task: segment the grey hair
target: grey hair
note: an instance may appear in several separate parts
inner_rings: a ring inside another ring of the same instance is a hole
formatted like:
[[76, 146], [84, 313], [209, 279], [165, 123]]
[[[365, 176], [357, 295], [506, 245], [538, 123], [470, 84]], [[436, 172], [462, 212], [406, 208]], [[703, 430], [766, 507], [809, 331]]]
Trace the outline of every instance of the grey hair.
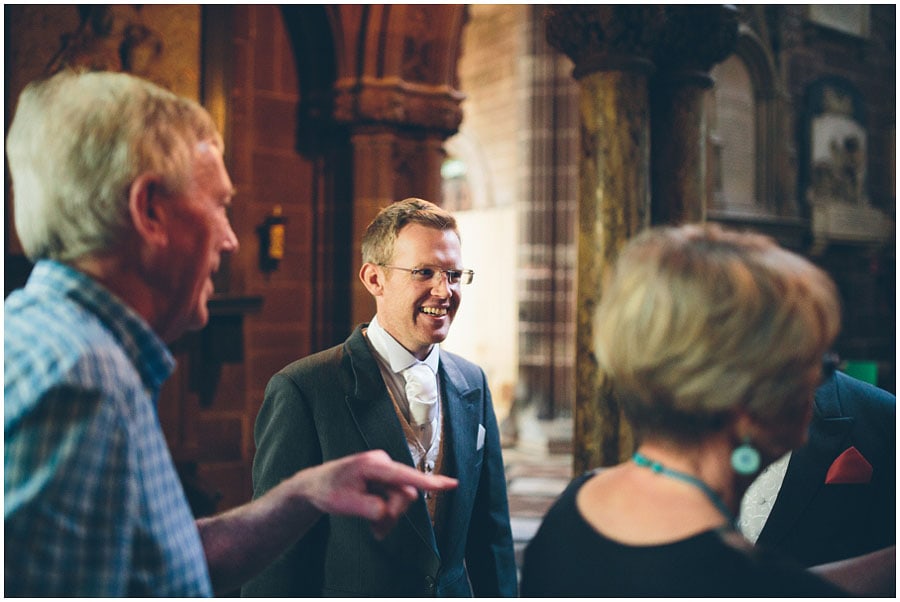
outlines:
[[193, 163], [194, 148], [198, 142], [209, 141], [222, 150], [222, 141], [209, 114], [196, 102], [176, 95], [142, 79], [124, 73], [63, 71], [49, 78], [29, 84], [22, 93], [7, 138], [7, 155], [11, 174], [16, 229], [27, 256], [33, 261], [45, 258], [67, 261], [114, 249], [129, 232], [129, 197], [131, 185], [139, 175], [149, 172], [158, 177], [165, 192], [178, 193], [186, 187]]

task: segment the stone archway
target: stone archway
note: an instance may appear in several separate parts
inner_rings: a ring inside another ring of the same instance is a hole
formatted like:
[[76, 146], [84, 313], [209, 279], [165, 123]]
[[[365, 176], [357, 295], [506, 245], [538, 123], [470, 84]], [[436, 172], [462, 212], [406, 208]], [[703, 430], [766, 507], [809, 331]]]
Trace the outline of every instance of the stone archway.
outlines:
[[462, 115], [456, 68], [466, 14], [465, 5], [292, 5], [279, 8], [290, 41], [299, 92], [297, 112], [296, 150], [313, 164], [317, 183], [312, 193], [313, 257], [314, 324], [312, 335], [313, 347], [320, 348], [340, 340], [355, 324], [370, 319], [375, 309], [372, 300], [356, 277], [360, 255], [359, 242], [365, 227], [383, 205], [413, 195], [441, 203], [440, 167], [445, 156], [443, 143], [458, 130]]
[[334, 41], [336, 79], [334, 85], [334, 121], [348, 129], [352, 151], [352, 220], [350, 230], [353, 267], [350, 271], [351, 324], [369, 320], [374, 312], [373, 301], [356, 277], [359, 261], [359, 242], [365, 227], [381, 207], [408, 196], [417, 196], [441, 203], [440, 167], [445, 155], [442, 143], [457, 130], [462, 118], [461, 101], [456, 72], [466, 11], [465, 5], [335, 5], [325, 7]]

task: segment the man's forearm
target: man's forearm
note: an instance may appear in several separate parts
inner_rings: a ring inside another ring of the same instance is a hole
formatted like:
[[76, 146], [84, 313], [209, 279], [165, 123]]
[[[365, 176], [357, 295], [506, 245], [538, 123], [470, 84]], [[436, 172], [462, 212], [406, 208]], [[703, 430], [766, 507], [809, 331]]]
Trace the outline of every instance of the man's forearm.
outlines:
[[865, 555], [813, 567], [810, 570], [852, 594], [859, 596], [894, 596], [896, 592], [896, 549], [894, 545]]
[[307, 532], [323, 514], [289, 481], [285, 481], [260, 498], [214, 517], [199, 519], [197, 524], [205, 551], [213, 588], [217, 594], [233, 591], [260, 572]]
[[383, 538], [393, 528], [412, 502], [419, 498], [419, 489], [444, 492], [457, 486], [456, 480], [441, 476], [425, 475], [408, 466], [395, 462], [383, 450], [373, 450], [335, 460], [299, 471], [256, 500], [215, 517], [196, 521], [205, 550], [213, 587], [216, 592], [227, 592], [240, 586], [267, 566], [289, 547], [306, 534], [324, 513], [346, 516], [357, 516], [368, 520], [376, 538]]

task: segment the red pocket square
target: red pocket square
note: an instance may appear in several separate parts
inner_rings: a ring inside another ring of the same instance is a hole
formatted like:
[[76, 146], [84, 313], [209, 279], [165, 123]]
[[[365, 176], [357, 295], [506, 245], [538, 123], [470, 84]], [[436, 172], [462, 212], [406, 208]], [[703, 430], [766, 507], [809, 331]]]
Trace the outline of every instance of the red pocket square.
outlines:
[[854, 447], [850, 447], [837, 457], [828, 470], [825, 481], [826, 484], [864, 484], [870, 482], [873, 470], [871, 465], [861, 453]]

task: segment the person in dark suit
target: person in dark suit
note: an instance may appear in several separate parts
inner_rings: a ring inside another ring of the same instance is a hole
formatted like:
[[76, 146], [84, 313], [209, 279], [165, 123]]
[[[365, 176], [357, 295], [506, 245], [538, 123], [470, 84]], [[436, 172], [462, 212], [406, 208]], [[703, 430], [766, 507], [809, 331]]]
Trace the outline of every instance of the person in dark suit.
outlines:
[[[760, 545], [777, 549], [792, 556], [805, 566], [814, 566], [858, 556], [895, 545], [896, 519], [896, 398], [888, 392], [839, 372], [835, 372], [816, 389], [813, 419], [810, 425], [808, 443], [782, 460], [780, 472], [776, 463], [752, 485], [742, 505], [741, 530]], [[756, 525], [750, 520], [756, 512]]]
[[[296, 470], [364, 450], [383, 449], [396, 461], [458, 479], [457, 490], [419, 499], [387, 538], [378, 542], [360, 520], [335, 517], [322, 519], [303, 541], [243, 589], [244, 596], [516, 596], [517, 579], [499, 434], [485, 373], [473, 363], [439, 348], [459, 307], [462, 286], [472, 281], [473, 272], [462, 268], [460, 239], [454, 217], [428, 201], [408, 198], [382, 209], [363, 237], [361, 279], [376, 301], [376, 315], [370, 323], [358, 326], [344, 343], [292, 363], [271, 378], [255, 425], [257, 449], [253, 467], [254, 496], [260, 496]], [[409, 373], [425, 373], [423, 381], [405, 377]]]

